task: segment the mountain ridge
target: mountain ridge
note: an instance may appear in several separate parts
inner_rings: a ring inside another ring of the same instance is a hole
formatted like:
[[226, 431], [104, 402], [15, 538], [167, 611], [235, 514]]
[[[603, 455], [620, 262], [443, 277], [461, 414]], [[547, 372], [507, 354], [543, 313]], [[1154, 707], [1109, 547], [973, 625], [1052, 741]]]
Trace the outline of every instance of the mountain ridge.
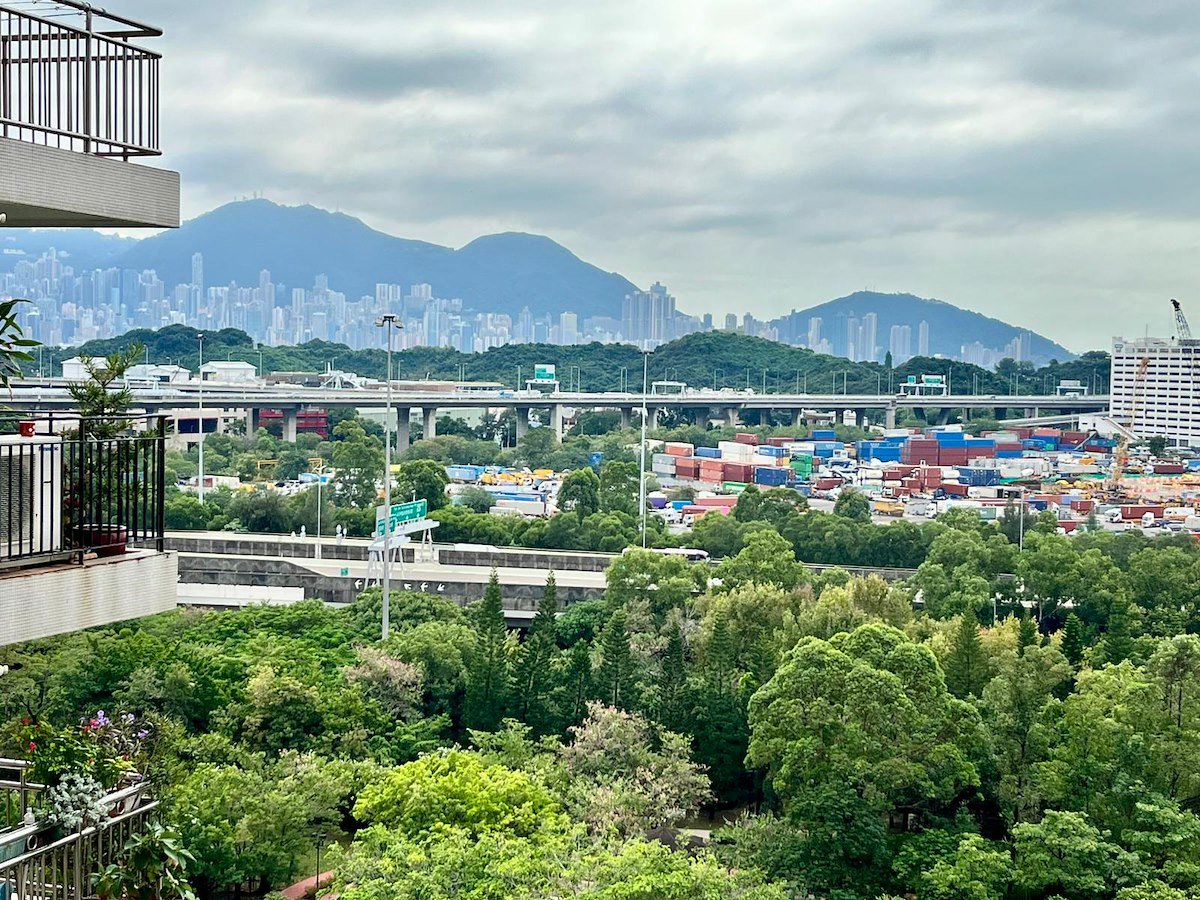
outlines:
[[168, 285], [190, 282], [192, 252], [203, 253], [206, 284], [257, 284], [259, 270], [269, 270], [274, 283], [310, 288], [319, 274], [327, 275], [330, 287], [352, 298], [374, 294], [376, 283], [432, 284], [436, 296], [462, 299], [465, 305], [482, 312], [503, 312], [515, 315], [527, 304], [536, 316], [573, 307], [581, 316], [620, 315], [621, 301], [637, 286], [623, 277], [587, 263], [547, 236], [516, 232], [483, 235], [457, 249], [428, 242], [388, 235], [345, 213], [331, 213], [310, 205], [285, 207], [263, 198], [226, 204], [185, 223], [180, 229], [146, 238], [126, 253], [120, 263], [134, 269], [153, 268]]
[[905, 292], [887, 293], [872, 291], [859, 291], [803, 309], [795, 310], [770, 322], [778, 329], [781, 340], [796, 342], [807, 340], [810, 319], [821, 317], [821, 337], [830, 340], [837, 348], [838, 328], [852, 316], [859, 318], [873, 312], [877, 317], [876, 343], [881, 355], [889, 349], [890, 330], [893, 325], [908, 325], [910, 329], [910, 353], [918, 355], [918, 326], [923, 319], [929, 324], [929, 354], [950, 358], [959, 356], [963, 347], [977, 342], [987, 349], [999, 351], [1015, 338], [1027, 332], [1030, 336], [1030, 360], [1040, 365], [1053, 359], [1067, 361], [1076, 355], [1060, 344], [1036, 332], [937, 298], [926, 298]]

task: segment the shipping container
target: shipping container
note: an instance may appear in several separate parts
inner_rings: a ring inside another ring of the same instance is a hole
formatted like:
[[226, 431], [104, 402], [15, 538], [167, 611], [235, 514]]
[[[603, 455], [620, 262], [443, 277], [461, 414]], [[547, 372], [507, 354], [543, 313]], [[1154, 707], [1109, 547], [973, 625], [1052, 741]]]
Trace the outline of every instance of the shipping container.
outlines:
[[700, 458], [715, 459], [720, 459], [721, 453], [718, 448], [700, 447], [695, 448], [695, 456]]
[[735, 442], [745, 445], [756, 446], [759, 444], [759, 439], [757, 435], [750, 433], [737, 433], [734, 438]]
[[665, 444], [665, 452], [669, 455], [677, 457], [691, 457], [694, 453], [695, 449], [693, 445], [688, 443], [669, 442]]
[[709, 496], [696, 498], [693, 502], [694, 505], [705, 507], [732, 507], [736, 505], [737, 497], [722, 495]]
[[786, 484], [788, 479], [788, 470], [780, 467], [771, 467], [759, 466], [754, 468], [754, 483], [758, 485], [771, 486], [782, 486]]

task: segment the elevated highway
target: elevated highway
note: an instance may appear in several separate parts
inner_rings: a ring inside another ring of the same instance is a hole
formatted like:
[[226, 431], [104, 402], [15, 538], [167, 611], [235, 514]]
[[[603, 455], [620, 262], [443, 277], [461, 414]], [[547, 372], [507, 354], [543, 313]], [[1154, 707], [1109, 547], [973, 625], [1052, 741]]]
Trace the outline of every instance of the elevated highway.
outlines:
[[[525, 430], [530, 409], [548, 410], [551, 425], [561, 437], [568, 411], [607, 409], [619, 411], [626, 425], [644, 406], [652, 423], [662, 411], [671, 410], [699, 424], [717, 419], [735, 425], [746, 411], [767, 411], [787, 413], [798, 423], [810, 412], [856, 413], [860, 424], [865, 424], [869, 412], [881, 413], [887, 427], [894, 427], [898, 409], [915, 410], [929, 422], [946, 422], [953, 410], [992, 411], [999, 420], [1012, 410], [1034, 419], [1049, 411], [1059, 414], [1107, 411], [1109, 395], [1076, 396], [947, 394], [941, 395], [884, 394], [761, 393], [729, 390], [690, 390], [675, 394], [648, 394], [621, 392], [464, 391], [460, 392], [395, 390], [392, 404], [400, 412], [397, 436], [401, 448], [408, 445], [410, 414], [419, 410], [425, 437], [435, 436], [438, 412], [471, 409], [512, 409], [516, 414], [519, 433]], [[281, 411], [285, 439], [295, 440], [298, 413], [301, 409], [382, 408], [386, 401], [384, 388], [316, 388], [205, 383], [189, 382], [152, 387], [132, 387], [136, 407], [151, 413], [177, 413], [198, 408], [202, 392], [205, 409], [245, 414], [248, 429], [256, 431], [262, 410]], [[68, 411], [74, 408], [63, 379], [25, 380], [13, 386], [9, 404], [14, 409], [36, 411]]]

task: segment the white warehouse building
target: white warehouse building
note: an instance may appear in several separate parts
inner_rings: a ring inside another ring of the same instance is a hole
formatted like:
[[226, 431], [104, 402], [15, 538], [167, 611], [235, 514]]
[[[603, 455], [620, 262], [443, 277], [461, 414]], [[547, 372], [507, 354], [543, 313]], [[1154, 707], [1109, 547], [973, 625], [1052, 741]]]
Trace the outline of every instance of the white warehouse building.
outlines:
[[1140, 440], [1162, 435], [1171, 446], [1200, 447], [1200, 340], [1185, 339], [1143, 338], [1129, 339], [1114, 337], [1110, 376], [1111, 410], [1114, 421], [1127, 426]]

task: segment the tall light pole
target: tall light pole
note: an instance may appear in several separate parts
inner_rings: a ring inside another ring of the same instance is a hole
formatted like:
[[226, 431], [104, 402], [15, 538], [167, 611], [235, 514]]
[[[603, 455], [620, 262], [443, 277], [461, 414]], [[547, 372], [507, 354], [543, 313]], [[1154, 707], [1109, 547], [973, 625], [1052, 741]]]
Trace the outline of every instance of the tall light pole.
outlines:
[[198, 332], [199, 354], [198, 375], [199, 379], [198, 394], [198, 414], [199, 446], [198, 469], [198, 500], [203, 504], [205, 495], [204, 476], [204, 446], [205, 440], [203, 396], [203, 342], [204, 336], [203, 332]]
[[639, 457], [639, 505], [641, 540], [642, 547], [646, 548], [646, 506], [645, 483], [645, 465], [648, 415], [646, 403], [646, 398], [648, 387], [648, 353], [643, 354], [643, 383], [641, 413], [641, 439]]
[[391, 443], [392, 389], [393, 370], [392, 366], [393, 336], [395, 331], [404, 328], [399, 315], [387, 313], [377, 318], [375, 324], [387, 331], [387, 369], [385, 421], [384, 426], [385, 434], [384, 503], [385, 511], [384, 518], [381, 634], [384, 641], [388, 640], [390, 629], [390, 547], [392, 530], [390, 517], [391, 501]]

